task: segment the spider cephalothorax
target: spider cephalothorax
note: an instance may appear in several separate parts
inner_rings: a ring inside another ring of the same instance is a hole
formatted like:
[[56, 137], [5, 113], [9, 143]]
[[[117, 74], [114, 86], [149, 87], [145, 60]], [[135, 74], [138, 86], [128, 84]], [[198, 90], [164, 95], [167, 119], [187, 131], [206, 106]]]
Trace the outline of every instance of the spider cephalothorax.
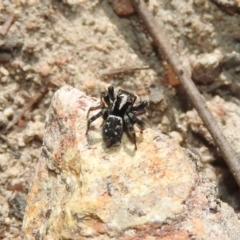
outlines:
[[95, 107], [91, 107], [88, 112], [87, 116], [91, 110], [101, 109], [101, 111], [95, 115], [88, 119], [86, 135], [87, 135], [91, 122], [92, 122], [101, 116], [103, 117], [104, 121], [102, 129], [102, 133], [103, 139], [106, 144], [106, 147], [110, 147], [114, 145], [118, 145], [121, 141], [122, 135], [125, 131], [135, 145], [135, 149], [137, 149], [136, 140], [136, 135], [133, 126], [135, 123], [140, 128], [141, 132], [144, 128], [144, 122], [136, 117], [145, 113], [145, 109], [149, 103], [146, 101], [142, 101], [135, 105], [134, 104], [136, 100], [136, 96], [126, 91], [120, 89], [116, 97], [115, 96], [113, 86], [108, 86], [108, 92], [102, 92], [101, 97], [101, 104]]

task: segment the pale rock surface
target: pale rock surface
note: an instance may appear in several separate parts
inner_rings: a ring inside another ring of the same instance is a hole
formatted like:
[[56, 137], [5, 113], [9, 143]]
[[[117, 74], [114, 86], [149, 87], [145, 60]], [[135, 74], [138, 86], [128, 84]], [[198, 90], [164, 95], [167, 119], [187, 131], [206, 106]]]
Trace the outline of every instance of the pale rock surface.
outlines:
[[121, 146], [107, 149], [102, 142], [100, 120], [93, 125], [89, 133], [89, 142], [85, 136], [86, 126], [86, 113], [90, 106], [97, 105], [97, 101], [88, 97], [83, 93], [70, 86], [65, 86], [56, 92], [52, 100], [47, 116], [42, 152], [28, 197], [23, 226], [26, 239], [157, 239], [167, 240], [174, 239], [237, 239], [240, 234], [239, 221], [237, 216], [229, 206], [217, 200], [214, 186], [207, 182], [202, 181], [197, 169], [197, 161], [190, 153], [186, 152], [173, 140], [157, 131], [148, 128], [141, 134], [137, 132], [138, 148], [136, 152], [133, 145], [127, 137], [123, 136]]

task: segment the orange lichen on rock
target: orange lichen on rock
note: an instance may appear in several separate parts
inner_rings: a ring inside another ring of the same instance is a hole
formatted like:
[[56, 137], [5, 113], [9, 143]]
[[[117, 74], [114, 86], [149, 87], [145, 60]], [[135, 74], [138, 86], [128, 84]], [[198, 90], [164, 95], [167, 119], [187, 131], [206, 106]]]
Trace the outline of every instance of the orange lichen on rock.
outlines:
[[163, 67], [165, 68], [166, 72], [166, 79], [162, 81], [163, 86], [164, 85], [167, 85], [176, 86], [180, 84], [179, 80], [178, 79], [173, 71], [167, 62], [163, 62]]

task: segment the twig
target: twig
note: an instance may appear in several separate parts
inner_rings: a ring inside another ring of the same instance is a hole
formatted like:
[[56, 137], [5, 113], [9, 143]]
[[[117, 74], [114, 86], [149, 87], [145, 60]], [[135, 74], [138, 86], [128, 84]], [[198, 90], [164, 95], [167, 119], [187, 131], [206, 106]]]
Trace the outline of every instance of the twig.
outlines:
[[148, 66], [145, 66], [141, 67], [125, 67], [108, 70], [105, 70], [100, 73], [101, 76], [105, 78], [105, 77], [107, 78], [123, 73], [132, 73], [139, 70], [147, 69], [151, 68]]
[[6, 34], [8, 31], [14, 20], [15, 15], [12, 13], [13, 14], [9, 14], [7, 18], [1, 27], [0, 33], [3, 35], [7, 35]]
[[1, 132], [1, 133], [5, 133], [10, 129], [23, 117], [25, 113], [31, 109], [33, 105], [37, 103], [47, 92], [49, 88], [50, 87], [56, 84], [54, 82], [53, 84], [51, 81], [47, 82], [45, 86], [44, 85], [40, 91], [40, 93], [36, 94], [30, 102], [24, 106], [22, 110], [17, 114], [16, 115]]
[[199, 115], [205, 124], [211, 135], [216, 145], [219, 149], [224, 159], [233, 175], [239, 186], [240, 186], [240, 161], [238, 157], [223, 134], [212, 114], [209, 110], [203, 97], [199, 92], [191, 79], [190, 74], [182, 65], [177, 56], [170, 46], [168, 41], [163, 32], [163, 27], [159, 27], [154, 18], [147, 8], [146, 4], [141, 0], [131, 0], [133, 5], [143, 21], [146, 27], [154, 42], [164, 58], [169, 64], [179, 80]]

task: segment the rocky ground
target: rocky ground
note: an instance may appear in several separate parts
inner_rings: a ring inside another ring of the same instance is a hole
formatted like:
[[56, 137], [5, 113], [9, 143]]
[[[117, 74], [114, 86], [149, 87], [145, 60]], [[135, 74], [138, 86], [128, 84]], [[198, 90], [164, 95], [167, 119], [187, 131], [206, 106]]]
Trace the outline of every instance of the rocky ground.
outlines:
[[[170, 70], [163, 67], [157, 52], [137, 16], [119, 17], [112, 8], [112, 1], [58, 0], [47, 1], [3, 0], [0, 3], [0, 22], [2, 26], [11, 13], [16, 17], [7, 32], [0, 35], [0, 126], [3, 130], [11, 121], [46, 85], [50, 81], [61, 87], [65, 82], [94, 97], [99, 97], [100, 92], [110, 85], [134, 92], [142, 99], [150, 102], [145, 120], [149, 128], [158, 129], [169, 135], [179, 143], [199, 156], [203, 164], [204, 177], [217, 185], [220, 198], [231, 206], [238, 213], [240, 208], [238, 188], [207, 132], [179, 86], [175, 81]], [[192, 70], [194, 79], [227, 136], [239, 155], [239, 141], [240, 109], [238, 80], [239, 74], [239, 6], [233, 0], [227, 5], [222, 1], [196, 0], [187, 2], [178, 0], [168, 1], [149, 0], [148, 6], [155, 18], [163, 23], [170, 42], [177, 52], [184, 65]], [[45, 96], [32, 107], [16, 125], [0, 136], [0, 239], [24, 239], [21, 228], [28, 190], [40, 152], [44, 130], [45, 115], [53, 95], [58, 87], [49, 87]], [[139, 68], [148, 66], [149, 68], [118, 75], [107, 75], [114, 69]]]

